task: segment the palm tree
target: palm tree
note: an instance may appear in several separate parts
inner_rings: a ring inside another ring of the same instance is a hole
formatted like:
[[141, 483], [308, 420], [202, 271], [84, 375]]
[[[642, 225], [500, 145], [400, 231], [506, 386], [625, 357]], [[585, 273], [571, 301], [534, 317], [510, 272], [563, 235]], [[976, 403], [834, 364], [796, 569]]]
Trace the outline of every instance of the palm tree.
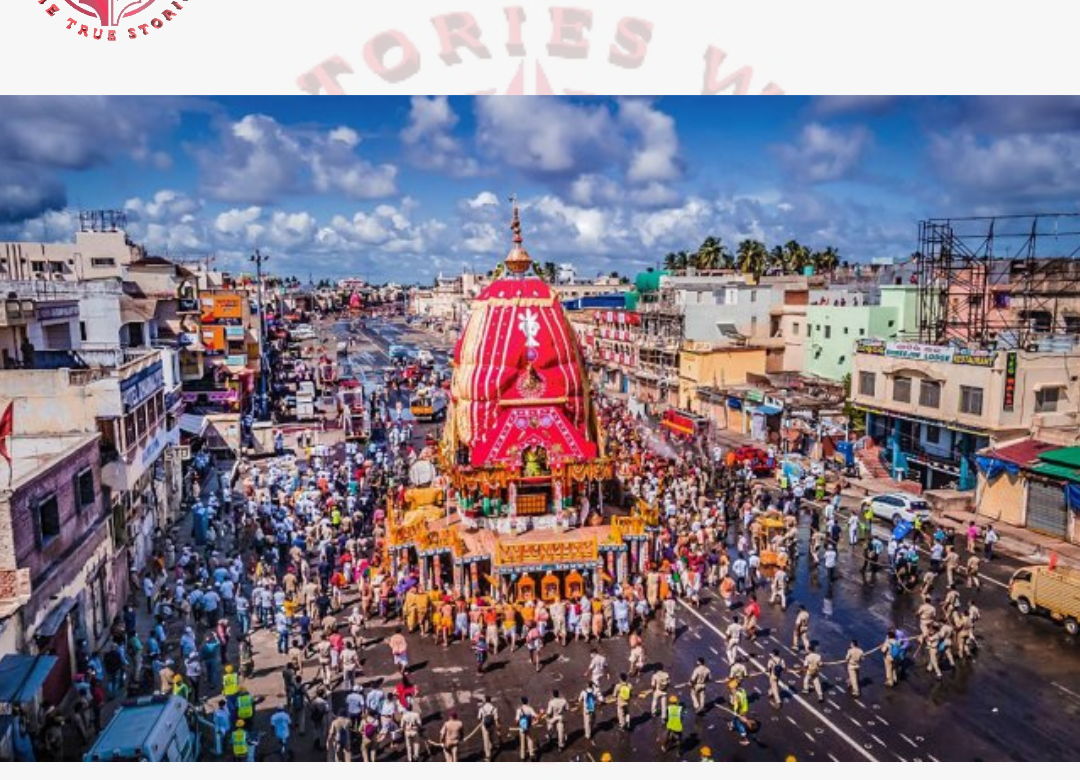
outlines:
[[817, 260], [814, 264], [816, 273], [832, 273], [840, 264], [840, 255], [837, 249], [831, 246], [828, 246], [820, 252], [816, 253]]
[[794, 240], [789, 240], [784, 246], [782, 255], [783, 259], [782, 266], [784, 274], [792, 274], [801, 273], [803, 268], [808, 264], [810, 257], [810, 252], [807, 247]]
[[767, 264], [767, 270], [771, 272], [777, 270], [783, 271], [785, 260], [784, 248], [779, 245], [775, 245], [768, 253]]
[[665, 255], [662, 266], [664, 270], [672, 271], [677, 270], [678, 257], [674, 252], [670, 252]]
[[764, 244], [756, 240], [747, 239], [740, 242], [735, 258], [740, 271], [745, 274], [752, 274], [756, 282], [763, 274], [767, 265], [768, 255]]
[[714, 270], [720, 268], [722, 264], [722, 259], [725, 251], [721, 241], [713, 236], [708, 236], [702, 243], [696, 255], [697, 259], [696, 266], [699, 270]]
[[685, 270], [691, 267], [691, 257], [687, 251], [684, 250], [677, 253], [677, 270]]

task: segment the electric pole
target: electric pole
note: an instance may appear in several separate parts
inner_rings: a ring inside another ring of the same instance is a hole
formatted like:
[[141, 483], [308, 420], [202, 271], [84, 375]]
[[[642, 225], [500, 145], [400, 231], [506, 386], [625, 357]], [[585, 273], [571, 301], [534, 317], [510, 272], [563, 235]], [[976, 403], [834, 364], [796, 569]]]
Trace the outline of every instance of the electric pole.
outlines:
[[263, 298], [263, 286], [262, 263], [269, 260], [269, 256], [265, 256], [257, 249], [255, 253], [250, 259], [255, 263], [257, 278], [257, 301], [258, 307], [260, 343], [259, 347], [260, 357], [260, 383], [258, 417], [261, 420], [269, 419], [269, 407], [267, 393], [267, 388], [269, 365], [266, 355], [267, 346], [266, 321]]

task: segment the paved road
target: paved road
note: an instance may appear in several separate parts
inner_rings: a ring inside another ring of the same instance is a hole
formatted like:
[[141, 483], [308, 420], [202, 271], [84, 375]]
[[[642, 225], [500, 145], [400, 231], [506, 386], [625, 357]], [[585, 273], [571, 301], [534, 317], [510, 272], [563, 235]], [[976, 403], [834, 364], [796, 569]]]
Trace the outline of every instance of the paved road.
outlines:
[[[1080, 760], [1075, 724], [1080, 721], [1080, 642], [1046, 619], [1021, 616], [1008, 605], [1004, 584], [1019, 561], [1001, 557], [985, 568], [984, 589], [975, 597], [983, 616], [976, 630], [982, 644], [977, 658], [936, 680], [919, 664], [912, 664], [897, 689], [884, 689], [880, 654], [871, 655], [862, 665], [863, 697], [855, 700], [843, 690], [843, 666], [826, 667], [826, 703], [802, 695], [793, 674], [783, 707], [776, 712], [766, 704], [763, 676], [749, 680], [753, 712], [764, 722], [756, 743], [741, 748], [728, 729], [721, 684], [710, 687], [711, 705], [701, 717], [689, 716], [683, 757], [692, 757], [698, 745], [709, 745], [720, 760], [781, 760], [788, 755], [820, 761]], [[458, 708], [470, 732], [476, 723], [475, 711], [483, 694], [494, 696], [506, 727], [522, 694], [540, 708], [556, 685], [572, 702], [581, 690], [589, 646], [574, 642], [567, 648], [549, 645], [542, 652], [543, 672], [534, 673], [523, 651], [495, 655], [488, 674], [476, 675], [470, 649], [460, 642], [444, 648], [413, 635], [409, 646], [427, 737], [434, 740], [444, 714]], [[857, 573], [858, 561], [842, 544], [840, 578], [831, 584], [801, 555], [790, 604], [805, 603], [812, 613], [811, 632], [826, 660], [841, 659], [851, 638], [857, 638], [866, 650], [879, 644], [890, 625], [917, 633], [914, 596], [895, 592], [884, 573], [864, 584]], [[685, 700], [685, 683], [698, 656], [704, 657], [718, 680], [727, 674], [722, 635], [730, 615], [716, 596], [706, 596], [700, 608], [681, 607], [678, 638], [667, 639], [654, 623], [645, 633], [649, 674], [657, 661], [667, 667]], [[578, 713], [570, 715], [570, 746], [561, 756], [549, 746], [542, 749], [541, 760], [595, 760], [606, 750], [618, 760], [677, 760], [679, 753], [660, 754], [661, 724], [647, 716], [647, 700], [634, 699], [632, 730], [628, 735], [615, 728], [613, 706], [601, 710], [595, 743], [584, 740]], [[790, 670], [800, 662], [789, 646], [794, 612], [763, 605], [762, 633], [757, 642], [743, 642], [751, 674], [759, 671], [771, 649], [779, 647]], [[280, 699], [282, 657], [277, 655], [270, 632], [260, 632], [255, 641], [260, 678], [252, 684], [270, 706]], [[376, 370], [387, 365], [387, 344], [416, 336], [401, 326], [363, 332], [353, 358]], [[394, 628], [377, 626], [369, 630], [365, 685], [397, 683], [384, 641]], [[611, 639], [600, 643], [614, 674], [625, 667], [629, 647], [624, 639]], [[464, 761], [479, 758], [480, 744], [475, 736], [461, 753]], [[508, 740], [499, 760], [516, 760], [516, 743]], [[379, 758], [403, 760], [402, 750], [393, 747]], [[319, 759], [306, 745], [297, 758]]]

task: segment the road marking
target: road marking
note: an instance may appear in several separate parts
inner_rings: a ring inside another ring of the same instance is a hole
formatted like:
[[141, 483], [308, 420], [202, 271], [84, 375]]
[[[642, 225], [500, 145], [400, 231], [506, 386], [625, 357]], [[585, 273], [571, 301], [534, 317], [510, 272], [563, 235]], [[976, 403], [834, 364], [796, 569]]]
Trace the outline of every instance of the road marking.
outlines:
[[935, 757], [932, 755], [928, 753], [927, 756], [934, 762], [939, 762], [939, 760]]
[[885, 742], [879, 738], [876, 734], [871, 733], [870, 736], [871, 738], [883, 747], [887, 747]]
[[859, 707], [863, 709], [867, 709], [866, 705], [857, 699], [852, 699], [853, 703], [854, 703]]
[[816, 743], [816, 741], [813, 736], [810, 735], [809, 732], [803, 731], [805, 737], [812, 742]]
[[862, 725], [860, 722], [849, 716], [844, 716], [846, 717], [857, 727], [862, 727]]
[[711, 652], [715, 655], [719, 656], [720, 654], [719, 650], [718, 650], [714, 647], [710, 646], [709, 648]]
[[[802, 696], [782, 682], [781, 687], [787, 690], [794, 700], [831, 730], [864, 758], [871, 762], [878, 762], [877, 758], [864, 748], [850, 736], [809, 703]], [[700, 613], [684, 601], [680, 600], [684, 608], [691, 614], [695, 616], [707, 627], [720, 636], [725, 636], [717, 627], [713, 625]], [[765, 666], [754, 658], [747, 656], [751, 663], [761, 672], [766, 672]]]
[[791, 717], [789, 716], [785, 716], [788, 721], [794, 726], [798, 726], [797, 722]]
[[831, 753], [827, 753], [827, 756], [834, 762], [839, 762], [841, 761], [837, 758]]
[[1063, 686], [1056, 682], [1051, 682], [1052, 686], [1057, 688], [1062, 691], [1076, 698], [1080, 699], [1080, 694], [1077, 693]]
[[888, 721], [883, 718], [879, 715], [875, 715], [878, 721], [887, 726], [889, 726], [890, 725]]
[[913, 747], [918, 749], [918, 744], [913, 740], [905, 734], [898, 732], [900, 737], [903, 739]]

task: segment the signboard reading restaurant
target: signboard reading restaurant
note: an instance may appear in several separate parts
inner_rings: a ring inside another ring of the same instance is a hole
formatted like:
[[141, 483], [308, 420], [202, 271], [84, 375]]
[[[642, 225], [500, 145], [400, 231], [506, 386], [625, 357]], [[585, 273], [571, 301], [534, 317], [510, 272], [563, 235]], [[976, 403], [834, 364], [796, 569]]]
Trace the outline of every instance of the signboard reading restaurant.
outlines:
[[959, 365], [967, 365], [990, 368], [994, 365], [997, 353], [993, 350], [970, 349], [924, 344], [917, 342], [886, 342], [874, 339], [865, 339], [857, 342], [856, 353], [862, 354], [877, 355], [899, 359], [917, 360], [936, 363], [949, 363]]

